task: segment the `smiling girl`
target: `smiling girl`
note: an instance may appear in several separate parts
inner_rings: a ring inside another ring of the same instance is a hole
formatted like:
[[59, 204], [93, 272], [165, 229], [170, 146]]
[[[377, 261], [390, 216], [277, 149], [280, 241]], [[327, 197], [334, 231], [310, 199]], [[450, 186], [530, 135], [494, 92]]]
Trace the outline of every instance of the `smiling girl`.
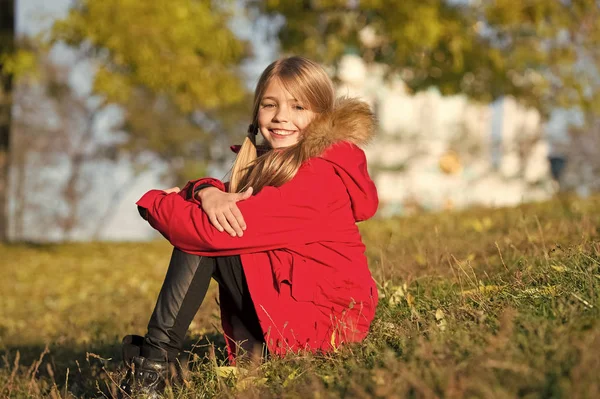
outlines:
[[[129, 393], [133, 385], [148, 395], [162, 390], [171, 363], [176, 361], [188, 328], [206, 293], [211, 277], [218, 282], [222, 323], [230, 360], [264, 346], [269, 354], [281, 356], [302, 351], [329, 352], [343, 344], [364, 340], [374, 316], [378, 297], [375, 283], [368, 268], [365, 250], [356, 222], [370, 218], [378, 207], [377, 191], [368, 174], [365, 153], [360, 149], [374, 134], [374, 117], [368, 105], [354, 98], [335, 99], [333, 84], [320, 65], [301, 57], [291, 57], [272, 62], [261, 75], [255, 92], [253, 122], [236, 158], [229, 184], [211, 178], [191, 181], [182, 189], [150, 190], [137, 203], [142, 216], [174, 246], [170, 264], [145, 336], [127, 336], [124, 340], [124, 361], [136, 371], [130, 372], [120, 388]], [[255, 139], [260, 132], [266, 145], [259, 147]]]

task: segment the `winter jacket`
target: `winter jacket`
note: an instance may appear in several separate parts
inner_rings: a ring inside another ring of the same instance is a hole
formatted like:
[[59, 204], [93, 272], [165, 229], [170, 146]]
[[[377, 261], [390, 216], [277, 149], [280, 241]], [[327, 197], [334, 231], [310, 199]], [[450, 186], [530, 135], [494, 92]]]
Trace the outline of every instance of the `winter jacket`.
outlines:
[[[378, 298], [377, 289], [368, 267], [365, 249], [356, 222], [368, 219], [376, 212], [378, 201], [376, 188], [368, 173], [365, 153], [358, 147], [366, 144], [374, 133], [374, 120], [368, 105], [355, 99], [343, 99], [338, 102], [332, 111], [318, 116], [303, 132], [300, 142], [309, 157], [290, 181], [279, 187], [265, 187], [257, 194], [237, 204], [248, 226], [242, 237], [233, 237], [216, 229], [201, 208], [199, 200], [189, 195], [200, 185], [209, 183], [225, 191], [225, 185], [216, 179], [201, 179], [189, 182], [180, 193], [165, 194], [162, 190], [150, 190], [136, 203], [146, 209], [149, 223], [176, 247], [188, 253], [206, 256], [240, 255], [252, 300], [270, 353], [282, 355], [303, 350], [328, 352], [347, 342], [356, 342], [365, 339], [374, 316]], [[230, 323], [227, 308], [221, 303], [222, 322], [231, 358], [235, 357], [234, 342], [236, 335]]]

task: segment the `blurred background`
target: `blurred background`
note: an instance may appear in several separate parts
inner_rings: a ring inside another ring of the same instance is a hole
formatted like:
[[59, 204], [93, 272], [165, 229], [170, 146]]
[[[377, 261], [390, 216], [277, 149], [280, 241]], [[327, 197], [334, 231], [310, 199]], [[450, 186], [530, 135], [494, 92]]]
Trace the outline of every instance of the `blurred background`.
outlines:
[[233, 159], [229, 145], [241, 142], [250, 121], [252, 92], [261, 71], [276, 58], [299, 53], [323, 64], [336, 83], [339, 95], [358, 95], [370, 103], [379, 118], [379, 135], [367, 150], [372, 175], [380, 191], [380, 216], [403, 215], [480, 206], [511, 206], [523, 202], [544, 200], [564, 191], [586, 196], [600, 190], [600, 82], [600, 3], [596, 0], [228, 0], [0, 0], [0, 67], [2, 83], [0, 103], [0, 241], [146, 240], [156, 235], [140, 218], [133, 203], [148, 189], [183, 186], [188, 179], [209, 175], [224, 179]]

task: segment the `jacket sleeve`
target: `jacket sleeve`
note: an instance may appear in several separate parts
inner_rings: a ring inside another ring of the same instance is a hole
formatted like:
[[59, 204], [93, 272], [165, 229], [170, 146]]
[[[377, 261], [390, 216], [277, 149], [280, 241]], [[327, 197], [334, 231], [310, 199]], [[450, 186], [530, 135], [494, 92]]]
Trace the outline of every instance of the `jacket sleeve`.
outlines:
[[204, 188], [211, 186], [217, 188], [222, 191], [227, 191], [227, 183], [224, 183], [217, 179], [211, 178], [200, 178], [202, 179], [193, 180], [189, 181], [179, 193], [180, 196], [187, 200], [195, 203], [199, 205], [201, 204], [196, 198], [197, 192]]
[[[224, 183], [217, 179], [211, 178], [202, 178], [195, 180], [190, 180], [184, 187], [177, 195], [178, 195], [185, 199], [196, 203], [200, 206], [200, 202], [196, 198], [197, 192], [204, 188], [210, 187], [214, 187], [219, 189], [222, 191], [227, 191], [227, 183]], [[138, 204], [137, 208], [140, 215], [144, 220], [148, 220], [148, 213], [147, 209], [139, 205]]]
[[[137, 202], [138, 206], [146, 209], [149, 223], [176, 247], [186, 252], [206, 256], [222, 256], [256, 252], [285, 247], [296, 244], [303, 244], [321, 240], [323, 223], [328, 201], [327, 178], [322, 171], [317, 172], [313, 166], [308, 163], [303, 165], [292, 180], [280, 187], [266, 187], [254, 196], [237, 204], [246, 222], [247, 227], [242, 237], [233, 237], [215, 228], [199, 205], [198, 199], [191, 201], [175, 193], [167, 194], [160, 190], [150, 190]], [[329, 175], [334, 176], [332, 168]]]

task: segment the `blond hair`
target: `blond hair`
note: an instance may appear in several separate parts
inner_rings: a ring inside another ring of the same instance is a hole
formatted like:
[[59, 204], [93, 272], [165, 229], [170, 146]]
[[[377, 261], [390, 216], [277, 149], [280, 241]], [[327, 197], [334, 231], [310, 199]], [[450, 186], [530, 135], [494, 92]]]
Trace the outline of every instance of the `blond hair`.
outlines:
[[306, 155], [303, 151], [300, 140], [297, 144], [281, 149], [271, 150], [260, 156], [257, 153], [256, 136], [258, 132], [258, 116], [260, 103], [268, 85], [277, 78], [286, 90], [308, 108], [318, 114], [330, 111], [333, 107], [335, 97], [333, 83], [322, 67], [316, 63], [306, 58], [298, 56], [294, 56], [277, 60], [269, 65], [262, 74], [255, 90], [253, 110], [253, 122], [237, 156], [232, 169], [229, 188], [229, 192], [240, 192], [252, 186], [255, 194], [266, 186], [280, 186], [294, 177], [301, 165], [306, 159]]

